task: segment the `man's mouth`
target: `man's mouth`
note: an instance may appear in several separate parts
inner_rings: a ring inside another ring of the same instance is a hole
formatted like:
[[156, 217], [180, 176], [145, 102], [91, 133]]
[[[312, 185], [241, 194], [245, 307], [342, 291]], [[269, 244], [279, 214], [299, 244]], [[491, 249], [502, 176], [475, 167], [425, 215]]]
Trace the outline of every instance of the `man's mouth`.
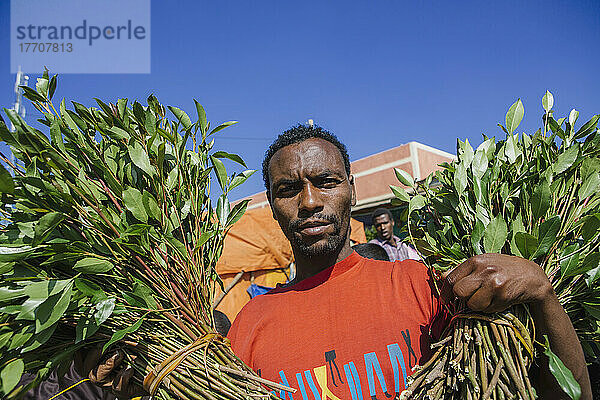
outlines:
[[306, 221], [302, 223], [299, 227], [298, 232], [304, 236], [316, 236], [321, 235], [333, 224], [329, 221], [317, 220], [313, 220], [311, 221]]

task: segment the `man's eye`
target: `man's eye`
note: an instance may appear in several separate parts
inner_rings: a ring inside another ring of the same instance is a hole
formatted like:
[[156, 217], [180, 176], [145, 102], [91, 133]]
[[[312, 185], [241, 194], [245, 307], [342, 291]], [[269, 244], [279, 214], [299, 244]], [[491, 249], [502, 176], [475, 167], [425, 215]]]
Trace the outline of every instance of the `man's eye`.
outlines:
[[326, 188], [330, 188], [334, 187], [338, 184], [338, 180], [334, 179], [325, 179], [321, 181], [321, 186]]
[[278, 194], [283, 195], [287, 195], [292, 194], [298, 190], [299, 189], [295, 186], [292, 185], [288, 186], [281, 186], [277, 191]]

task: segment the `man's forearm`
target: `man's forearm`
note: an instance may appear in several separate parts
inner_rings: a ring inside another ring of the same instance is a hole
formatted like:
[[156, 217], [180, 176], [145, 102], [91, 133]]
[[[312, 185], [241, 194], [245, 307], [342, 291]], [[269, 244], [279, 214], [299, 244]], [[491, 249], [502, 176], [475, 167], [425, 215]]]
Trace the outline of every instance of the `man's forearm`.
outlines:
[[[580, 384], [582, 393], [581, 400], [591, 400], [592, 396], [589, 376], [582, 348], [572, 324], [553, 291], [543, 302], [534, 304], [530, 307], [536, 326], [537, 340], [543, 343], [543, 335], [547, 335], [551, 345], [551, 349], [572, 372], [575, 378]], [[547, 357], [542, 357], [542, 364], [540, 368], [540, 377], [537, 388], [540, 399], [556, 399], [560, 397], [556, 393], [563, 393], [563, 398], [569, 398], [562, 390], [549, 370]]]

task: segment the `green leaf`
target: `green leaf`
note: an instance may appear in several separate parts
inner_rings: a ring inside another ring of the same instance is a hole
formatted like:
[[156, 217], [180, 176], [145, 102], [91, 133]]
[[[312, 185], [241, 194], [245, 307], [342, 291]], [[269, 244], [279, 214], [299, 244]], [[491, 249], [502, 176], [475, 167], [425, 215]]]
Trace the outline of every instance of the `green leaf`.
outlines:
[[111, 262], [107, 260], [94, 257], [87, 257], [76, 262], [75, 266], [73, 268], [79, 272], [92, 274], [103, 273], [110, 271], [114, 266]]
[[21, 353], [29, 352], [38, 348], [47, 342], [51, 338], [57, 327], [59, 323], [55, 323], [55, 324], [51, 326], [43, 331], [33, 336], [27, 344], [27, 346], [21, 349]]
[[177, 186], [178, 182], [179, 169], [176, 165], [169, 173], [167, 177], [166, 183], [167, 187], [168, 190], [172, 190]]
[[145, 318], [148, 313], [145, 313], [136, 323], [125, 328], [117, 331], [113, 334], [110, 340], [103, 346], [102, 353], [103, 353], [114, 343], [124, 338], [128, 334], [132, 333], [138, 330], [141, 326]]
[[244, 214], [250, 201], [250, 199], [246, 199], [237, 203], [231, 210], [228, 217], [226, 226], [230, 226], [237, 222]]
[[597, 174], [600, 173], [600, 159], [595, 157], [590, 157], [584, 159], [581, 164], [580, 170], [581, 174], [581, 178], [584, 180], [588, 178], [591, 175], [595, 173]]
[[596, 173], [593, 173], [586, 178], [583, 182], [578, 191], [578, 197], [580, 201], [595, 193], [597, 193], [600, 186], [600, 174]]
[[217, 178], [217, 179], [222, 190], [225, 190], [225, 188], [227, 184], [227, 175], [225, 167], [223, 163], [220, 159], [219, 159], [212, 156], [210, 158], [214, 167]]
[[544, 217], [546, 213], [550, 206], [552, 197], [548, 181], [544, 179], [539, 185], [535, 187], [531, 199], [531, 204], [532, 212], [534, 219], [538, 219]]
[[581, 396], [581, 389], [579, 384], [574, 377], [572, 373], [564, 364], [557, 355], [552, 352], [550, 348], [550, 344], [547, 335], [544, 335], [545, 341], [545, 345], [544, 354], [548, 357], [550, 370], [564, 392], [573, 400], [579, 400]]
[[31, 246], [6, 247], [0, 246], [0, 262], [8, 262], [21, 260], [25, 258], [35, 251]]
[[51, 123], [50, 130], [50, 136], [52, 145], [65, 152], [65, 148], [62, 136], [59, 119], [58, 118], [54, 118]]
[[50, 100], [53, 98], [57, 85], [57, 75], [55, 75], [51, 77], [49, 84], [49, 94], [48, 96]]
[[538, 240], [533, 236], [527, 233], [523, 232], [517, 232], [515, 235], [515, 243], [522, 257], [525, 258], [530, 259], [533, 254], [534, 254], [538, 247]]
[[543, 107], [547, 112], [551, 110], [553, 106], [554, 102], [554, 98], [552, 94], [552, 93], [547, 90], [545, 94], [542, 99], [542, 105]]
[[134, 288], [133, 293], [138, 297], [144, 301], [144, 307], [153, 309], [157, 309], [157, 304], [155, 299], [153, 290], [147, 286], [142, 282], [140, 280], [136, 279], [134, 284]]
[[577, 272], [580, 256], [576, 251], [579, 247], [576, 245], [570, 245], [565, 248], [561, 254], [561, 258], [566, 258], [560, 263], [561, 273], [562, 276], [569, 276], [573, 275], [573, 273], [577, 274], [576, 270]]
[[75, 328], [75, 343], [78, 343], [90, 337], [98, 331], [99, 327], [95, 319], [92, 315], [88, 315], [84, 314], [79, 319]]
[[60, 223], [64, 218], [62, 213], [56, 212], [51, 212], [42, 216], [38, 222], [35, 227], [35, 234], [33, 244], [36, 245], [42, 243], [52, 232]]
[[242, 184], [252, 175], [257, 171], [255, 170], [246, 170], [238, 174], [232, 179], [230, 184], [229, 187], [229, 191]]
[[196, 252], [211, 238], [218, 232], [216, 231], [206, 231], [208, 232], [203, 232], [196, 243], [194, 252]]
[[216, 209], [216, 214], [218, 219], [221, 226], [226, 226], [226, 223], [229, 216], [230, 208], [230, 204], [225, 194], [224, 194], [219, 197], [217, 202]]
[[36, 91], [41, 95], [44, 97], [47, 97], [47, 93], [49, 84], [49, 80], [46, 78], [37, 78], [36, 85]]
[[579, 113], [576, 109], [572, 109], [570, 113], [568, 118], [569, 124], [573, 127], [578, 118], [579, 114]]
[[[144, 126], [147, 132], [152, 136], [156, 134], [156, 117], [151, 108], [152, 107], [148, 107], [145, 111], [145, 117]], [[150, 144], [148, 144], [149, 149], [150, 148]]]
[[471, 167], [473, 175], [479, 178], [483, 177], [487, 169], [488, 165], [488, 160], [487, 155], [485, 149], [478, 149], [475, 154]]
[[482, 254], [480, 243], [480, 242], [483, 237], [485, 231], [485, 227], [481, 221], [477, 220], [471, 234], [470, 242], [475, 254]]
[[520, 123], [523, 118], [524, 114], [524, 108], [522, 103], [519, 98], [509, 109], [506, 115], [506, 128], [509, 134], [512, 134], [516, 129]]
[[69, 283], [61, 293], [51, 296], [38, 307], [35, 312], [36, 322], [35, 334], [41, 332], [47, 329], [60, 319], [68, 307], [71, 299], [73, 281], [69, 279]]
[[579, 151], [579, 145], [576, 141], [572, 146], [568, 147], [563, 153], [559, 154], [556, 162], [553, 166], [553, 171], [555, 174], [559, 174], [564, 171], [571, 167], [577, 158]]
[[9, 363], [4, 367], [0, 373], [0, 377], [2, 381], [2, 388], [5, 395], [9, 393], [19, 382], [24, 371], [24, 363], [22, 359], [15, 359]]
[[195, 100], [194, 101], [198, 115], [198, 119], [202, 133], [206, 133], [207, 125], [208, 125], [205, 111], [202, 105]]
[[460, 163], [464, 165], [468, 169], [473, 160], [474, 156], [474, 151], [467, 138], [463, 143], [457, 139], [459, 150], [459, 157]]
[[499, 253], [504, 245], [507, 239], [508, 235], [508, 228], [506, 222], [502, 217], [503, 216], [499, 215], [492, 219], [489, 224], [488, 224], [484, 233], [483, 239], [484, 249], [486, 253]]
[[596, 131], [598, 122], [600, 118], [600, 114], [594, 116], [587, 122], [577, 131], [575, 135], [575, 139], [579, 139], [589, 135], [590, 134]]
[[541, 224], [539, 228], [538, 243], [539, 243], [538, 247], [536, 251], [532, 257], [534, 259], [540, 256], [545, 255], [552, 246], [556, 240], [559, 231], [561, 226], [561, 221], [560, 216], [553, 216], [552, 218], [548, 219]]
[[44, 97], [43, 97], [30, 87], [21, 85], [22, 86], [18, 86], [23, 90], [23, 96], [33, 102], [38, 102], [38, 101], [43, 103], [45, 101]]
[[109, 129], [109, 131], [113, 134], [114, 134], [116, 138], [120, 139], [127, 140], [131, 137], [130, 136], [128, 132], [116, 126], [114, 126]]
[[390, 188], [397, 199], [407, 203], [410, 201], [410, 197], [404, 188], [397, 186], [390, 185]]
[[585, 241], [589, 241], [597, 235], [600, 228], [600, 215], [596, 214], [597, 215], [591, 215], [586, 218], [583, 225], [582, 229], [581, 234], [584, 240]]
[[63, 292], [65, 288], [71, 285], [73, 279], [56, 280], [58, 279], [53, 279], [49, 280], [44, 280], [30, 283], [25, 287], [24, 291], [27, 296], [31, 299], [40, 299], [44, 300], [50, 297]]
[[76, 288], [83, 294], [88, 297], [92, 297], [94, 299], [103, 299], [107, 297], [103, 290], [96, 284], [88, 280], [81, 278], [76, 278], [74, 282]]
[[143, 147], [139, 143], [135, 142], [132, 146], [128, 147], [128, 152], [134, 164], [143, 171], [150, 176], [154, 176], [155, 171], [150, 162], [148, 155]]
[[576, 271], [572, 272], [572, 275], [577, 275], [587, 273], [591, 271], [600, 265], [600, 252], [594, 252], [587, 255], [584, 259], [580, 267]]
[[142, 198], [142, 203], [143, 201], [145, 212], [146, 210], [147, 215], [153, 218], [158, 221], [161, 221], [161, 216], [162, 214], [157, 202], [153, 195], [148, 191], [144, 191]]
[[468, 183], [467, 178], [467, 171], [465, 166], [460, 162], [456, 167], [456, 169], [453, 180], [454, 186], [456, 191], [459, 196], [463, 194]]
[[239, 121], [229, 121], [224, 123], [223, 123], [218, 126], [212, 130], [209, 134], [209, 136], [219, 131], [237, 123]]
[[416, 195], [410, 199], [409, 206], [409, 216], [414, 211], [420, 209], [424, 207], [426, 202], [426, 198], [424, 196], [420, 195]]
[[226, 158], [231, 160], [245, 167], [247, 167], [247, 166], [243, 160], [239, 155], [235, 154], [228, 153], [223, 151], [218, 151], [212, 154], [212, 156], [218, 158]]
[[11, 175], [1, 163], [0, 166], [0, 193], [6, 193], [13, 194], [14, 192], [14, 183], [13, 179]]
[[108, 319], [112, 313], [115, 307], [115, 298], [111, 297], [100, 301], [95, 305], [95, 310], [94, 317], [97, 324], [100, 325]]
[[600, 265], [596, 264], [598, 265], [594, 268], [586, 272], [586, 280], [587, 286], [591, 288], [594, 284], [600, 277]]
[[0, 302], [9, 301], [22, 297], [26, 295], [24, 290], [23, 288], [15, 289], [10, 289], [6, 287], [0, 287]]
[[394, 168], [394, 171], [397, 178], [400, 182], [406, 186], [413, 188], [415, 187], [415, 185], [413, 177], [407, 172], [403, 170], [398, 168]]
[[518, 140], [517, 135], [508, 134], [504, 146], [504, 153], [510, 164], [515, 163], [515, 162], [522, 153], [518, 145]]
[[139, 190], [133, 187], [129, 187], [123, 191], [123, 199], [125, 206], [133, 215], [137, 219], [145, 223], [149, 220], [143, 203], [143, 199], [142, 195]]
[[168, 108], [176, 117], [180, 122], [185, 129], [188, 130], [191, 128], [192, 124], [190, 117], [182, 110], [176, 107], [170, 106], [168, 106]]

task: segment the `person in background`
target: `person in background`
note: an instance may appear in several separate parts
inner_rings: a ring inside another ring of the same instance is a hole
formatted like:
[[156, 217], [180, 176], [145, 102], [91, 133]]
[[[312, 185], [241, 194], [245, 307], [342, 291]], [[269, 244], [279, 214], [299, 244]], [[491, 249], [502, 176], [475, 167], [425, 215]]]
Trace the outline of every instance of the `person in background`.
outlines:
[[394, 222], [391, 212], [385, 208], [377, 208], [372, 214], [372, 220], [377, 232], [377, 237], [369, 242], [380, 246], [385, 250], [389, 257], [389, 261], [402, 261], [408, 259], [417, 260], [421, 260], [421, 258], [417, 251], [407, 244], [402, 242], [398, 237], [393, 234]]
[[372, 243], [363, 243], [352, 246], [352, 249], [358, 253], [361, 257], [377, 260], [386, 261], [390, 261], [387, 253], [384, 248], [376, 244]]

